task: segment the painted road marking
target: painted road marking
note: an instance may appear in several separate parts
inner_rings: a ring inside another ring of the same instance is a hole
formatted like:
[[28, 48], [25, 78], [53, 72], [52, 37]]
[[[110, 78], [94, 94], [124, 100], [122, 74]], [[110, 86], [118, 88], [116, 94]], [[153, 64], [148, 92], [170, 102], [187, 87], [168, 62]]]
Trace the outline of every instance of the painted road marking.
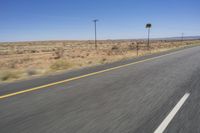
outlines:
[[189, 93], [186, 93], [180, 100], [168, 115], [159, 126], [154, 132], [155, 133], [163, 133], [164, 131], [167, 127], [171, 121], [183, 105], [190, 95]]
[[7, 94], [0, 96], [0, 99], [2, 99], [14, 96], [25, 93], [35, 91], [37, 90], [46, 88], [52, 86], [68, 82], [76, 80], [87, 77], [103, 73], [114, 70], [129, 66], [137, 64], [144, 62], [149, 61], [163, 57], [175, 54], [183, 51], [181, 50], [179, 51], [178, 51], [171, 53], [155, 57], [150, 58], [143, 60], [127, 64], [111, 68], [110, 68], [103, 70], [91, 73], [76, 77], [60, 81], [51, 83], [49, 84], [44, 85], [28, 89], [12, 93], [8, 94]]

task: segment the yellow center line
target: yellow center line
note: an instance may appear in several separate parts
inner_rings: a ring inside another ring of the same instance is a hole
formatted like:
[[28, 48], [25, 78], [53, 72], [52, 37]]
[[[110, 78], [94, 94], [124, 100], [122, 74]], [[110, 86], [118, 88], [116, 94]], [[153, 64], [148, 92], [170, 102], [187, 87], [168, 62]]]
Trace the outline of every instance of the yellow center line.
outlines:
[[180, 52], [182, 51], [177, 51], [172, 53], [171, 53], [155, 57], [146, 59], [139, 61], [123, 65], [111, 68], [110, 68], [103, 70], [87, 74], [80, 76], [79, 76], [72, 78], [56, 82], [55, 82], [48, 84], [32, 88], [16, 92], [8, 94], [7, 94], [0, 96], [0, 99], [2, 99], [14, 96], [25, 93], [34, 91], [46, 88], [52, 86], [60, 84], [65, 83], [76, 80], [87, 77], [99, 74], [110, 71], [118, 69], [129, 66], [144, 62], [156, 59], [170, 55]]

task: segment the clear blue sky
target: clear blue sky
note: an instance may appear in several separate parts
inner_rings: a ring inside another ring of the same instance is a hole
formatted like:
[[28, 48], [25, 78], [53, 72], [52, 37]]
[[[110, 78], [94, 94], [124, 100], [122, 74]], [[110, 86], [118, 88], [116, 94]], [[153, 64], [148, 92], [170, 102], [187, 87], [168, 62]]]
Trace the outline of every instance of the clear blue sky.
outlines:
[[153, 26], [151, 36], [155, 38], [164, 37], [179, 36], [183, 31], [187, 36], [194, 35], [200, 35], [200, 0], [0, 0], [0, 41], [14, 41], [37, 40], [51, 40], [68, 39], [72, 40], [77, 39], [93, 39], [94, 36], [92, 19], [98, 18], [101, 22], [98, 22], [98, 35], [99, 39], [121, 39], [142, 38], [146, 37], [146, 30], [144, 27], [146, 23], [151, 22]]

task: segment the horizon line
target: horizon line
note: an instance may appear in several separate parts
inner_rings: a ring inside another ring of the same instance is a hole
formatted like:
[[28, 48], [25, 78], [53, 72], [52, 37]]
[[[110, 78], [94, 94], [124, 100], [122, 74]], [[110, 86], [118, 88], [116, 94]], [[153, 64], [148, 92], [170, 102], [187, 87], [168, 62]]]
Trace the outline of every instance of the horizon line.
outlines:
[[[0, 41], [0, 43], [16, 43], [31, 42], [46, 42], [51, 41], [49, 42], [64, 41], [94, 41], [94, 39], [62, 39], [58, 40], [60, 39], [45, 40], [47, 39], [43, 40], [37, 39], [39, 40], [28, 40], [12, 41]], [[160, 37], [156, 38], [156, 37], [151, 38], [151, 40], [164, 40], [168, 39], [166, 40], [172, 39], [172, 40], [174, 39], [175, 40], [183, 38], [180, 36], [172, 36], [170, 37]], [[131, 38], [133, 39], [127, 38], [123, 38], [119, 39], [98, 39], [98, 41], [102, 41], [113, 40], [147, 40], [147, 38]], [[200, 35], [195, 35], [197, 36], [193, 35], [195, 36], [185, 36], [183, 37], [189, 40], [194, 39], [200, 39]]]

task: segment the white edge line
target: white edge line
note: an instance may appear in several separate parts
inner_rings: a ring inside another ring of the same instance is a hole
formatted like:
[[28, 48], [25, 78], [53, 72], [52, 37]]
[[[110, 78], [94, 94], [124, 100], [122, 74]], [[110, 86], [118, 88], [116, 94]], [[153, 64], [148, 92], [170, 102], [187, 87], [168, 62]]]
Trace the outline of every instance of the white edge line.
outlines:
[[185, 102], [188, 98], [190, 95], [189, 93], [186, 93], [180, 100], [168, 115], [159, 126], [154, 132], [155, 133], [163, 133], [164, 131], [167, 127], [176, 114], [180, 109]]

